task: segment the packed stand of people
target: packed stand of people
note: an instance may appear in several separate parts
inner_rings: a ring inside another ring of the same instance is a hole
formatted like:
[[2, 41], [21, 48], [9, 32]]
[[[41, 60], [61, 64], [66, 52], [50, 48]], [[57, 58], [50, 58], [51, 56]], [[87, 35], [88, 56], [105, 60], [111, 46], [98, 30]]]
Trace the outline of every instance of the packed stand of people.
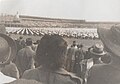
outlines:
[[119, 77], [120, 77], [119, 73], [119, 69], [120, 65], [119, 64], [120, 60], [119, 55], [119, 44], [120, 27], [113, 27], [110, 29], [98, 29], [98, 33], [100, 36], [101, 41], [102, 40], [103, 44], [99, 44], [97, 43], [89, 47], [87, 51], [84, 50], [84, 46], [86, 46], [82, 43], [78, 43], [74, 40], [70, 47], [69, 48], [67, 43], [63, 38], [63, 37], [57, 34], [51, 35], [45, 35], [39, 40], [37, 40], [34, 44], [32, 38], [28, 38], [24, 40], [23, 37], [20, 37], [16, 40], [14, 40], [10, 37], [6, 35], [5, 27], [2, 25], [0, 25], [0, 40], [1, 38], [0, 47], [0, 83], [3, 84], [5, 83], [10, 84], [119, 84], [120, 82]]
[[35, 27], [44, 28], [42, 27], [47, 28], [94, 28], [103, 27], [101, 28], [105, 27], [108, 28], [115, 24], [116, 23], [112, 23], [106, 22], [108, 23], [102, 22], [87, 22], [84, 20], [75, 20], [65, 19], [67, 20], [63, 19], [51, 18], [47, 18], [41, 17], [41, 18], [39, 17], [35, 18], [37, 17], [22, 16], [17, 13], [16, 15], [1, 14], [0, 17], [0, 22], [6, 23], [4, 24], [8, 27]]

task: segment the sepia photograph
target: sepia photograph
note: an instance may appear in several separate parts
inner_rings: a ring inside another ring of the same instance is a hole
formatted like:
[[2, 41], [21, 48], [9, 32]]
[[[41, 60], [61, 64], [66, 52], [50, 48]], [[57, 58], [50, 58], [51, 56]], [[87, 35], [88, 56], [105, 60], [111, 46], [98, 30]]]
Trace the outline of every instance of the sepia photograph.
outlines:
[[0, 84], [120, 84], [120, 0], [0, 0]]

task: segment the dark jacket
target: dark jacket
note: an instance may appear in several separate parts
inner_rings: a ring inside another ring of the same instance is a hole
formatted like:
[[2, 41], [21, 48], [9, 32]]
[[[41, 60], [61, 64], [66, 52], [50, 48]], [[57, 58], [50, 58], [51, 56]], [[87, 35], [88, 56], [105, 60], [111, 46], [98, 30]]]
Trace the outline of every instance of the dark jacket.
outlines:
[[34, 68], [34, 61], [35, 51], [32, 50], [31, 46], [26, 46], [26, 47], [20, 50], [19, 51], [16, 57], [16, 61], [15, 62], [17, 66], [20, 73], [20, 76], [25, 72], [23, 71]]
[[27, 79], [31, 79], [42, 82], [44, 84], [77, 84], [75, 83], [79, 84], [82, 84], [82, 79], [81, 79], [78, 77], [77, 77], [63, 69], [63, 68], [58, 69], [60, 70], [53, 71], [48, 69], [40, 68], [40, 67], [35, 69], [29, 70], [28, 70], [24, 73], [22, 78]]
[[110, 65], [104, 64], [100, 64], [98, 65], [94, 65], [91, 69], [89, 73], [89, 75], [88, 79], [87, 84], [120, 84], [120, 69], [114, 67]]

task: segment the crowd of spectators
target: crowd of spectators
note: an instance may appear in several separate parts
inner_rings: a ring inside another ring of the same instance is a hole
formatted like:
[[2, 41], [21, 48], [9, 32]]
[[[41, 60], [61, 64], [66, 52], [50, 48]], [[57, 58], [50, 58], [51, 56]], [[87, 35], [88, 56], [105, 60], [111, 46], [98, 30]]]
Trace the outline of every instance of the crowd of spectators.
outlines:
[[120, 55], [119, 51], [120, 45], [119, 37], [120, 35], [120, 27], [118, 26], [113, 26], [112, 28], [108, 29], [102, 28], [104, 29], [98, 29], [98, 33], [104, 45], [96, 43], [90, 47], [89, 47], [87, 51], [83, 49], [86, 45], [82, 44], [83, 43], [78, 43], [74, 40], [70, 47], [68, 47], [68, 43], [63, 39], [63, 37], [57, 34], [51, 35], [45, 35], [40, 39], [38, 39], [34, 44], [32, 38], [22, 39], [25, 37], [19, 37], [19, 38], [15, 40], [10, 37], [6, 35], [6, 33], [4, 25], [1, 25], [0, 28], [0, 41], [1, 39], [0, 46], [0, 82], [1, 84], [5, 83], [10, 84], [58, 84], [119, 84], [120, 82], [119, 78], [120, 76], [119, 71], [120, 73]]
[[[106, 63], [104, 64], [109, 64], [111, 61], [110, 54], [105, 51], [103, 45], [99, 44], [97, 44], [91, 45], [91, 46], [87, 51], [83, 49], [85, 46], [84, 44], [78, 43], [75, 41], [73, 41], [73, 45], [72, 43], [70, 47], [67, 47], [67, 54], [65, 58], [66, 58], [66, 61], [64, 63], [64, 67], [62, 64], [62, 67], [68, 71], [79, 77], [83, 80], [82, 83], [82, 84], [86, 84], [87, 83], [88, 71], [93, 65], [97, 64]], [[25, 41], [24, 37], [20, 37], [16, 40], [15, 41], [17, 45], [17, 55], [14, 62], [17, 66], [19, 71], [19, 75], [20, 79], [22, 77], [26, 79], [30, 79], [32, 78], [36, 80], [37, 80], [37, 77], [33, 77], [37, 75], [35, 74], [34, 74], [30, 71], [28, 71], [26, 70], [33, 69], [37, 70], [35, 68], [39, 67], [39, 65], [43, 65], [46, 71], [46, 67], [48, 69], [57, 67], [58, 66], [54, 66], [54, 67], [51, 65], [49, 63], [53, 63], [52, 61], [45, 61], [48, 59], [46, 57], [41, 57], [41, 59], [38, 57], [34, 57], [37, 55], [37, 56], [41, 55], [45, 56], [46, 55], [43, 51], [45, 47], [45, 53], [49, 51], [49, 48], [44, 45], [51, 47], [49, 46], [53, 47], [51, 43], [51, 42], [53, 42], [51, 39], [50, 43], [46, 43], [45, 44], [43, 38], [45, 39], [45, 43], [46, 41], [49, 36], [51, 38], [55, 36], [56, 39], [59, 39], [59, 35], [55, 34], [57, 35], [44, 35], [43, 37], [41, 40], [43, 40], [43, 43], [39, 40], [37, 40], [34, 44], [31, 38], [27, 38]], [[54, 62], [57, 62], [53, 59], [55, 59], [59, 61], [57, 58], [51, 58], [48, 60], [54, 60]], [[54, 48], [50, 51], [53, 52], [54, 52]], [[42, 48], [42, 50], [37, 50], [40, 48]], [[44, 65], [45, 63], [46, 62], [47, 62], [48, 64]], [[24, 74], [25, 70], [27, 72], [27, 73]], [[35, 61], [36, 59], [37, 61], [37, 62]], [[57, 52], [56, 54], [58, 55]], [[61, 59], [63, 62], [62, 58]], [[78, 84], [80, 84], [79, 82]], [[49, 53], [50, 55], [50, 52]], [[35, 54], [36, 52], [36, 55]], [[52, 54], [53, 56], [53, 53]], [[31, 76], [32, 75], [34, 76]]]

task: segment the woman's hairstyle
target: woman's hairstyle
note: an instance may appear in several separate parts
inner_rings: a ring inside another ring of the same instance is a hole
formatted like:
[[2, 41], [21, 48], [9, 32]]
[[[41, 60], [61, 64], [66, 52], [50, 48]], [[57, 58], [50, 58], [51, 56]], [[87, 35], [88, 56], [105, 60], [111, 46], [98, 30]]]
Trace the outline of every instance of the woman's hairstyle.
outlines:
[[64, 66], [65, 61], [65, 57], [67, 48], [67, 44], [66, 42], [61, 36], [57, 35], [50, 35], [52, 36], [48, 35], [46, 35], [42, 37], [39, 45], [38, 46], [36, 53], [36, 57], [35, 58], [36, 62], [38, 65], [39, 66], [41, 65], [46, 67], [49, 68], [53, 69], [57, 69]]

